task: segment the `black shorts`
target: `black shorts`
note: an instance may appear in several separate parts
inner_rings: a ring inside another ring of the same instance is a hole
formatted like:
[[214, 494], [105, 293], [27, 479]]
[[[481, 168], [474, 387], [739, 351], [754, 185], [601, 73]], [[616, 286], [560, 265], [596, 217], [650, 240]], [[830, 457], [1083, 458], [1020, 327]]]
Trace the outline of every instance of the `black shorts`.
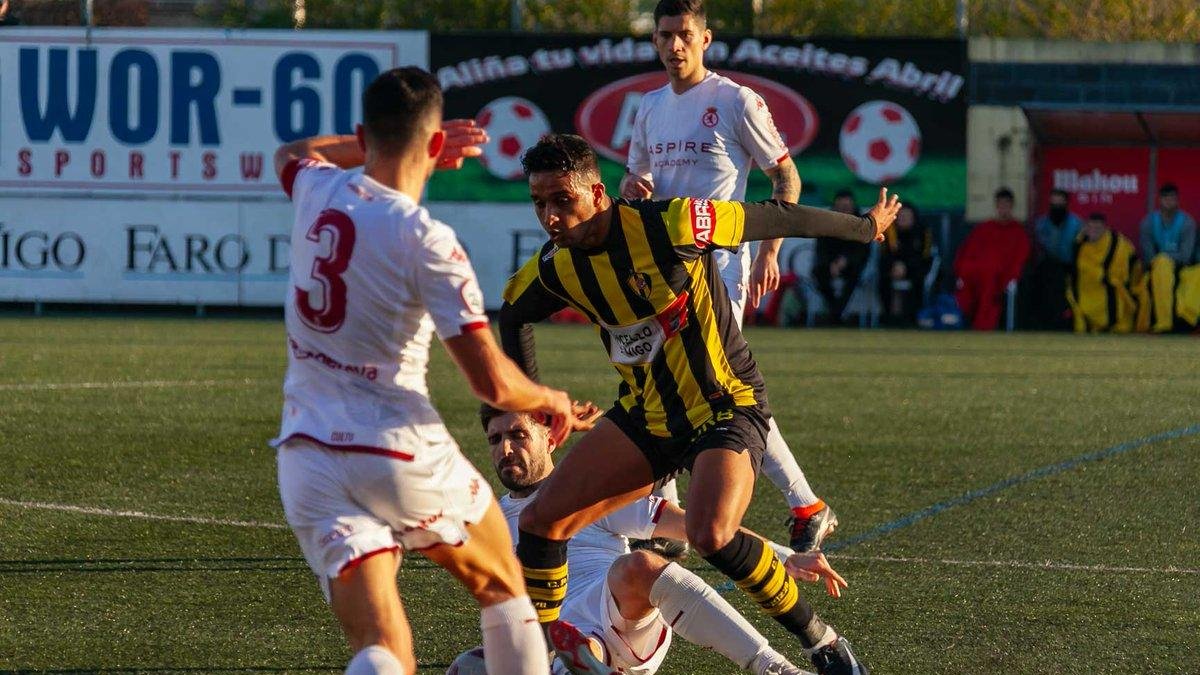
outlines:
[[759, 471], [765, 451], [769, 425], [769, 414], [760, 406], [734, 407], [717, 411], [715, 416], [689, 436], [665, 438], [654, 435], [618, 403], [608, 410], [604, 416], [616, 425], [638, 448], [645, 456], [650, 464], [656, 481], [684, 470], [690, 471], [697, 456], [704, 451], [714, 449], [727, 449], [739, 452], [748, 452], [755, 474]]

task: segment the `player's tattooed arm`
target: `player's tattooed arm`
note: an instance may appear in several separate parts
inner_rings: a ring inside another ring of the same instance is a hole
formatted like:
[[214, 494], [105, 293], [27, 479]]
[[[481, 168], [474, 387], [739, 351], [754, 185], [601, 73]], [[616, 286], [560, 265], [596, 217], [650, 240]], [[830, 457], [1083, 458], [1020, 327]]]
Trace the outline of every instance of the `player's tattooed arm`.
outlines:
[[315, 136], [292, 141], [279, 147], [274, 156], [274, 164], [277, 176], [282, 177], [289, 162], [298, 159], [312, 159], [330, 163], [345, 169], [361, 166], [365, 160], [365, 156], [356, 136], [352, 135], [335, 135]]
[[764, 171], [772, 182], [772, 199], [784, 202], [793, 203], [798, 202], [802, 187], [802, 183], [796, 165], [789, 156], [773, 167]]
[[886, 188], [881, 188], [879, 200], [865, 216], [857, 216], [811, 207], [774, 201], [769, 201], [744, 204], [744, 224], [743, 241], [757, 241], [787, 237], [828, 237], [861, 242], [882, 241], [884, 233], [893, 223], [901, 205], [896, 195], [888, 197]]

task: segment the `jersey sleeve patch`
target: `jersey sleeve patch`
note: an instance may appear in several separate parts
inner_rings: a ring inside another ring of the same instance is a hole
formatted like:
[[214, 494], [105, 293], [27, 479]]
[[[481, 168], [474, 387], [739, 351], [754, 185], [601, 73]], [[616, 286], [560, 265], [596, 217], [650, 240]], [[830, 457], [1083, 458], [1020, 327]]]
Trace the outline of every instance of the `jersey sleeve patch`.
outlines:
[[292, 158], [285, 166], [283, 171], [280, 176], [280, 182], [283, 190], [287, 195], [289, 199], [293, 199], [296, 180], [299, 176], [301, 171], [311, 168], [324, 169], [330, 169], [337, 168], [333, 165], [310, 158]]

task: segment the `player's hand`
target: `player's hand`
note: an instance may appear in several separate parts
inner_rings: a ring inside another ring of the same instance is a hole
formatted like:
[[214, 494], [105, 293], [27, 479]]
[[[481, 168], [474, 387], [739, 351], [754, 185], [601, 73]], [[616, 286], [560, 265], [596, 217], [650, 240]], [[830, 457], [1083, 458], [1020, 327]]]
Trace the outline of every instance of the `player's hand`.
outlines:
[[841, 589], [848, 587], [848, 583], [830, 566], [824, 554], [819, 551], [793, 553], [785, 562], [785, 569], [790, 576], [799, 580], [816, 583], [823, 579], [828, 594], [835, 598], [841, 598]]
[[884, 241], [884, 233], [893, 223], [902, 205], [899, 201], [898, 195], [893, 194], [889, 199], [886, 187], [881, 187], [878, 201], [868, 213], [873, 217], [876, 228], [874, 241], [880, 242]]
[[574, 415], [572, 401], [566, 392], [545, 387], [545, 400], [542, 406], [537, 411], [549, 417], [550, 435], [550, 440], [556, 447], [560, 447], [564, 443], [574, 427], [579, 422]]
[[652, 181], [631, 173], [627, 172], [622, 179], [619, 188], [620, 196], [627, 199], [648, 199], [652, 197], [654, 185]]
[[470, 119], [445, 120], [442, 125], [442, 130], [446, 136], [444, 145], [435, 168], [441, 170], [461, 168], [466, 158], [482, 156], [483, 151], [481, 146], [489, 141], [489, 137], [484, 129], [477, 126], [474, 120]]
[[573, 432], [585, 432], [591, 430], [602, 415], [604, 411], [598, 406], [590, 401], [581, 402], [575, 400], [572, 405], [572, 413], [576, 419], [571, 430]]
[[765, 251], [761, 246], [753, 261], [750, 275], [749, 292], [748, 300], [752, 308], [758, 308], [761, 300], [767, 293], [778, 289], [780, 280], [780, 272], [776, 251]]

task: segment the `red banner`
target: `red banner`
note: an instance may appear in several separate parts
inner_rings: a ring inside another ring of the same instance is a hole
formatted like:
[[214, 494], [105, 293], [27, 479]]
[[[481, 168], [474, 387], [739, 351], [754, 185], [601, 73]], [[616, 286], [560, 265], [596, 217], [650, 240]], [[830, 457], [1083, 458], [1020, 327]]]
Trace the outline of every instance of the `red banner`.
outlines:
[[1195, 218], [1200, 218], [1200, 148], [1164, 148], [1159, 150], [1158, 165], [1158, 184], [1155, 189], [1166, 183], [1172, 183], [1178, 186], [1181, 208]]
[[[1137, 242], [1139, 225], [1147, 210], [1147, 196], [1152, 189], [1149, 185], [1150, 148], [1106, 147], [1051, 147], [1043, 149], [1038, 195], [1037, 215], [1047, 212], [1050, 190], [1059, 189], [1069, 192], [1071, 210], [1084, 219], [1092, 212], [1104, 213], [1111, 227]], [[1200, 185], [1196, 191], [1200, 197]]]

